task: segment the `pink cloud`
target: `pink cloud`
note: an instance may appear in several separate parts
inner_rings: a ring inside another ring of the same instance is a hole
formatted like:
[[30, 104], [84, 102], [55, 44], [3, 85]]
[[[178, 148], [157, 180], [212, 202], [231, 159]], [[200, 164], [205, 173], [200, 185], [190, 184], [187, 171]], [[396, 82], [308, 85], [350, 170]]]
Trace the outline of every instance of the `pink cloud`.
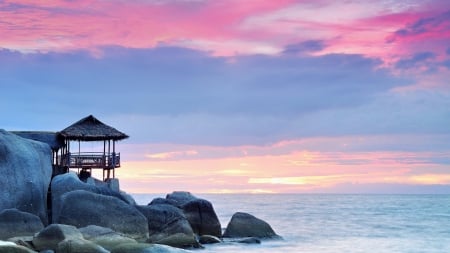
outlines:
[[266, 1], [239, 2], [238, 6], [234, 1], [222, 2], [217, 1], [207, 2], [179, 2], [155, 3], [111, 1], [79, 1], [74, 2], [60, 1], [39, 2], [39, 4], [27, 1], [14, 1], [1, 3], [0, 13], [3, 21], [0, 30], [10, 36], [1, 38], [0, 42], [3, 47], [21, 50], [64, 50], [82, 48], [90, 49], [105, 45], [118, 45], [126, 47], [152, 47], [160, 43], [173, 44], [187, 44], [191, 41], [221, 41], [234, 38], [236, 26], [249, 15], [276, 9], [284, 6], [291, 1], [278, 1], [274, 2]]
[[439, 8], [426, 4], [388, 6], [369, 2], [356, 3], [339, 3], [323, 1], [262, 1], [209, 1], [189, 2], [177, 1], [171, 2], [97, 1], [8, 1], [0, 3], [0, 14], [2, 18], [0, 33], [9, 35], [0, 37], [0, 46], [23, 51], [43, 50], [69, 50], [81, 48], [94, 51], [105, 45], [116, 45], [141, 48], [152, 47], [161, 44], [181, 46], [204, 50], [217, 54], [227, 55], [257, 52], [275, 54], [281, 52], [286, 45], [308, 40], [325, 40], [327, 47], [322, 53], [354, 53], [383, 58], [388, 60], [399, 54], [406, 54], [405, 50], [422, 50], [430, 44], [442, 51], [449, 36], [448, 22], [445, 11], [446, 4], [441, 4]]
[[[370, 143], [375, 146], [377, 139], [383, 140], [382, 136], [374, 137], [361, 136], [353, 138], [313, 138], [309, 140], [289, 140], [267, 146], [210, 147], [204, 146], [164, 145], [160, 156], [138, 161], [126, 160], [125, 153], [122, 167], [117, 171], [124, 189], [131, 192], [152, 192], [157, 193], [171, 191], [175, 189], [206, 193], [231, 193], [244, 192], [248, 193], [267, 192], [277, 193], [284, 192], [314, 192], [327, 191], [343, 184], [367, 185], [374, 184], [423, 185], [448, 184], [450, 176], [445, 164], [438, 162], [447, 158], [448, 151], [354, 151], [349, 147], [356, 141]], [[311, 150], [318, 148], [313, 145], [336, 146], [337, 150]], [[153, 144], [151, 150], [158, 150], [158, 144]], [[386, 136], [385, 142], [392, 140], [393, 136]], [[309, 150], [302, 145], [311, 146]], [[394, 138], [395, 142], [402, 139]], [[174, 152], [166, 151], [171, 148]]]

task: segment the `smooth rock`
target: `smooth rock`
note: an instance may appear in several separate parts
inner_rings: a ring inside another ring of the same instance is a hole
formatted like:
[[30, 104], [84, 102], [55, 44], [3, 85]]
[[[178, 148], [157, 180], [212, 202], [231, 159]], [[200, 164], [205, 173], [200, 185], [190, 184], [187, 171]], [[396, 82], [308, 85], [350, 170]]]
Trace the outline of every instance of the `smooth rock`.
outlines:
[[122, 234], [116, 232], [109, 228], [106, 228], [94, 225], [90, 225], [86, 227], [78, 229], [83, 235], [84, 238], [94, 243], [99, 245], [108, 250], [110, 250], [116, 246], [120, 244], [127, 243], [137, 243], [137, 241]]
[[246, 237], [269, 238], [280, 238], [274, 231], [268, 223], [250, 214], [246, 213], [238, 212], [233, 215], [222, 237], [234, 238], [239, 237]]
[[249, 238], [244, 238], [237, 241], [238, 243], [251, 244], [260, 244], [261, 242], [261, 240], [255, 237], [247, 237]]
[[58, 245], [56, 251], [56, 253], [110, 253], [109, 251], [98, 245], [94, 243], [87, 240], [81, 239], [68, 239], [61, 241]]
[[51, 183], [52, 195], [52, 217], [53, 223], [58, 223], [62, 201], [62, 196], [66, 193], [71, 192], [77, 190], [83, 190], [102, 195], [115, 197], [129, 204], [129, 198], [125, 198], [121, 193], [114, 191], [108, 188], [106, 184], [99, 182], [99, 184], [104, 184], [101, 186], [97, 186], [94, 182], [94, 184], [82, 182], [74, 172], [59, 175], [54, 177]]
[[23, 236], [31, 236], [45, 228], [39, 217], [33, 214], [25, 212], [20, 211], [16, 209], [6, 209], [0, 212], [0, 239], [7, 239], [12, 237]]
[[23, 138], [4, 130], [0, 129], [0, 186], [0, 210], [15, 208], [21, 211], [30, 213], [39, 217], [44, 224], [48, 223], [47, 212], [47, 193], [52, 174], [52, 163], [51, 159], [52, 155], [51, 150], [48, 144]]
[[59, 223], [72, 225], [78, 227], [85, 227], [89, 225], [95, 225], [110, 228], [115, 231], [119, 232], [139, 241], [145, 241], [149, 238], [147, 218], [133, 206], [127, 204], [123, 201], [111, 196], [107, 196], [82, 190], [77, 190], [64, 194], [61, 198], [62, 203], [60, 213], [57, 222]]
[[163, 238], [154, 242], [153, 243], [166, 245], [179, 248], [197, 248], [201, 247], [199, 243], [197, 241], [195, 236], [193, 235], [187, 235], [183, 233], [176, 233]]
[[12, 246], [17, 245], [13, 242], [7, 241], [4, 241], [0, 240], [0, 246]]
[[14, 245], [1, 245], [0, 243], [0, 253], [36, 253], [36, 252], [23, 246], [12, 244]]
[[76, 227], [68, 225], [60, 224], [51, 224], [35, 235], [32, 241], [34, 246], [37, 250], [45, 250], [49, 249], [53, 250], [57, 249], [59, 243], [64, 240], [83, 240], [82, 234], [78, 231]]
[[23, 246], [30, 249], [34, 249], [33, 245], [31, 244], [33, 239], [33, 236], [20, 236], [18, 237], [13, 237], [8, 239], [7, 241], [15, 243], [17, 245]]
[[169, 200], [169, 203], [173, 203], [178, 207], [183, 210], [183, 212], [190, 224], [194, 232], [199, 235], [211, 235], [219, 237], [221, 236], [221, 225], [212, 204], [208, 201], [204, 199], [198, 198], [188, 192], [173, 192], [172, 194], [168, 194], [165, 198]]
[[211, 244], [220, 243], [222, 242], [221, 239], [215, 236], [209, 235], [203, 235], [199, 237], [199, 242], [202, 244]]
[[136, 244], [122, 244], [117, 246], [111, 250], [111, 253], [186, 253], [191, 252], [185, 250], [172, 247], [165, 245], [153, 244], [143, 243], [140, 243]]
[[[182, 247], [197, 246], [198, 242], [196, 241], [194, 233], [188, 221], [180, 209], [171, 205], [163, 204], [152, 204], [154, 205], [142, 206], [137, 206], [138, 210], [147, 218], [149, 230], [149, 241], [147, 242], [166, 244], [171, 246]], [[174, 237], [175, 233], [178, 235]]]
[[99, 236], [110, 235], [116, 233], [115, 231], [110, 228], [103, 227], [95, 225], [88, 225], [88, 226], [80, 228], [77, 229], [82, 233], [82, 234], [85, 239], [90, 240]]

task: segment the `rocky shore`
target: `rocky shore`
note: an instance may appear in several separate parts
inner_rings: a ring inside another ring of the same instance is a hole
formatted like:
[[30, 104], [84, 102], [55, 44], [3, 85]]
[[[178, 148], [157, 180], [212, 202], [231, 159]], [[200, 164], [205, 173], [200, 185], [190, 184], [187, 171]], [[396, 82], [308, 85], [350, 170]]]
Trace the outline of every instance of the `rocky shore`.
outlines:
[[184, 252], [188, 249], [202, 248], [204, 244], [221, 243], [225, 240], [242, 243], [260, 243], [262, 239], [276, 239], [280, 238], [266, 222], [246, 213], [236, 212], [222, 233], [222, 228], [211, 202], [195, 196], [188, 192], [174, 192], [163, 198], [154, 199], [147, 205], [138, 205], [131, 196], [121, 191], [117, 179], [113, 179], [106, 183], [90, 178], [82, 182], [74, 172], [58, 175], [52, 178], [51, 151], [47, 144], [22, 138], [6, 131], [0, 129], [0, 210], [0, 253], [13, 252], [99, 253]]

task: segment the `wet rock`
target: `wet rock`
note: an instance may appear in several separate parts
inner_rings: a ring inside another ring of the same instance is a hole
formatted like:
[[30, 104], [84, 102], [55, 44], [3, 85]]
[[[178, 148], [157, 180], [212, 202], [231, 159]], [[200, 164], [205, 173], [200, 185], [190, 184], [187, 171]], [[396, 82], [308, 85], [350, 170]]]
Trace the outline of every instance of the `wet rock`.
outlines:
[[269, 238], [280, 238], [274, 231], [268, 223], [250, 214], [246, 213], [238, 212], [233, 215], [222, 237], [234, 238], [239, 237], [246, 237]]
[[236, 242], [240, 243], [249, 244], [260, 244], [261, 242], [261, 240], [257, 238], [253, 237], [247, 237], [249, 238], [245, 238], [237, 240]]
[[222, 241], [218, 237], [210, 235], [203, 235], [199, 237], [199, 242], [202, 244], [210, 244], [221, 243]]
[[197, 241], [194, 235], [187, 235], [183, 233], [177, 233], [165, 237], [159, 240], [154, 241], [153, 243], [166, 245], [179, 248], [197, 248], [201, 247], [199, 243]]

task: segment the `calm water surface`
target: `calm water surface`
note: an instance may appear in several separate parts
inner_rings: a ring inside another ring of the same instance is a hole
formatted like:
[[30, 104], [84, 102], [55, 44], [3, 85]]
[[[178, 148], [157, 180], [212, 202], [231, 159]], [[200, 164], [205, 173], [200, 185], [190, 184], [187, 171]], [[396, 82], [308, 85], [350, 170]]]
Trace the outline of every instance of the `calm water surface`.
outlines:
[[[197, 194], [196, 196], [211, 201], [223, 227], [227, 225], [232, 215], [236, 212], [247, 212], [268, 222], [277, 233], [283, 237], [284, 241], [264, 241], [259, 245], [229, 244], [209, 245], [205, 250], [197, 251], [206, 253], [215, 252], [221, 253], [246, 252], [264, 253], [269, 252], [306, 252], [317, 253], [340, 252], [406, 252], [410, 253], [429, 252], [450, 252], [450, 195], [325, 195], [303, 194], [269, 195]], [[164, 195], [133, 195], [139, 204], [146, 204], [156, 197], [164, 197]]]

